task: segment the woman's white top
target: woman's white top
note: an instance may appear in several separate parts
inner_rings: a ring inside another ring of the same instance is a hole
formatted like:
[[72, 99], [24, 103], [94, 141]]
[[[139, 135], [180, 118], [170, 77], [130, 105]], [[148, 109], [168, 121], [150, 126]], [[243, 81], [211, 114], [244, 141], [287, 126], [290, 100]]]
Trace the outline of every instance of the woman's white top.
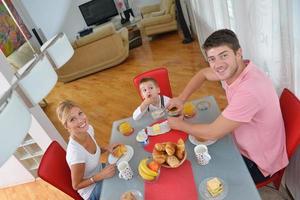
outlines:
[[[97, 144], [97, 143], [94, 138], [94, 130], [93, 128], [90, 124], [87, 132], [88, 132], [96, 145], [96, 150], [95, 154], [93, 154], [89, 153], [86, 149], [73, 139], [70, 136], [69, 140], [66, 153], [66, 159], [69, 166], [69, 167], [72, 165], [81, 163], [85, 163], [85, 169], [83, 179], [88, 179], [94, 175], [101, 170], [102, 170], [102, 166], [100, 162], [100, 160], [101, 150]], [[91, 185], [84, 188], [78, 190], [78, 192], [82, 197], [84, 199], [88, 199], [90, 196], [95, 186], [95, 184], [91, 184]]]

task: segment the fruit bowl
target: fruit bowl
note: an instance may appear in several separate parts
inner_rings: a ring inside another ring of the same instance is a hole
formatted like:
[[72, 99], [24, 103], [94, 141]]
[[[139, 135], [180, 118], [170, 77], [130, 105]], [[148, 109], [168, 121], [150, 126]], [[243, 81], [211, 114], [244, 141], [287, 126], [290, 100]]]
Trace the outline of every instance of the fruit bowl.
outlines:
[[186, 159], [187, 158], [187, 154], [185, 149], [184, 153], [184, 157], [180, 160], [179, 158], [179, 162], [180, 161], [178, 165], [172, 167], [166, 163], [164, 163], [160, 166], [167, 168], [176, 168], [182, 165]]
[[157, 180], [159, 176], [160, 172], [160, 165], [150, 158], [145, 158], [140, 161], [138, 168], [139, 176], [146, 182], [153, 182]]

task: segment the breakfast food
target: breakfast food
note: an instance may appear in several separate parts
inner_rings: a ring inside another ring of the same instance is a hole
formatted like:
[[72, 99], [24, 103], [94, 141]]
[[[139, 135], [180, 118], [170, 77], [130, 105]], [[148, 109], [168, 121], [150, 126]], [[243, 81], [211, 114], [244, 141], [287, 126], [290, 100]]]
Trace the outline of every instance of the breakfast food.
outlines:
[[154, 148], [152, 154], [153, 160], [160, 164], [164, 164], [162, 163], [166, 162], [167, 156], [165, 152], [163, 151], [159, 151]]
[[208, 191], [211, 195], [213, 197], [215, 197], [222, 193], [223, 189], [223, 185], [220, 180], [216, 177], [213, 178], [207, 181], [206, 186], [206, 187]]
[[[143, 179], [144, 180], [148, 181], [152, 181], [156, 179], [156, 178], [159, 174], [159, 166], [156, 167], [158, 167], [157, 170], [152, 169], [151, 167], [154, 167], [154, 163], [152, 163], [154, 161], [151, 161], [148, 163], [149, 160], [147, 158], [142, 160], [141, 160], [139, 164], [138, 169], [139, 174]], [[151, 166], [150, 168], [150, 162], [151, 164], [152, 162]]]
[[180, 138], [178, 141], [177, 145], [176, 146], [176, 155], [179, 159], [183, 159], [184, 155], [185, 147], [184, 141]]
[[154, 146], [154, 148], [158, 151], [165, 151], [165, 148], [166, 144], [162, 143], [156, 143]]
[[154, 146], [152, 154], [153, 158], [153, 160], [165, 167], [168, 167], [175, 168], [181, 165], [182, 164], [186, 157], [185, 145], [183, 140], [181, 139], [179, 139], [177, 143], [170, 142], [162, 143], [156, 143]]
[[136, 200], [136, 199], [135, 195], [131, 192], [127, 192], [123, 193], [123, 195], [121, 196], [121, 200]]
[[160, 128], [160, 124], [155, 124], [152, 126], [153, 130], [154, 135], [155, 134], [159, 134], [161, 132]]
[[180, 114], [179, 110], [175, 107], [171, 108], [168, 112], [168, 116], [174, 117], [178, 117]]
[[165, 148], [166, 153], [170, 156], [174, 154], [176, 150], [176, 144], [169, 142], [167, 142]]
[[124, 144], [120, 144], [116, 147], [115, 147], [112, 153], [113, 156], [117, 158], [121, 157], [126, 151], [127, 153], [127, 149], [125, 145]]
[[126, 136], [130, 135], [133, 131], [133, 128], [132, 128], [130, 123], [126, 122], [124, 122], [119, 125], [119, 130], [122, 134]]
[[166, 161], [169, 166], [172, 167], [177, 167], [178, 166], [180, 162], [176, 156], [172, 155], [170, 156], [168, 156]]
[[193, 117], [195, 115], [196, 111], [195, 107], [193, 103], [189, 102], [189, 103], [184, 104], [183, 111], [184, 116], [187, 117]]
[[196, 140], [200, 142], [206, 142], [206, 140], [202, 138], [198, 137], [195, 137]]

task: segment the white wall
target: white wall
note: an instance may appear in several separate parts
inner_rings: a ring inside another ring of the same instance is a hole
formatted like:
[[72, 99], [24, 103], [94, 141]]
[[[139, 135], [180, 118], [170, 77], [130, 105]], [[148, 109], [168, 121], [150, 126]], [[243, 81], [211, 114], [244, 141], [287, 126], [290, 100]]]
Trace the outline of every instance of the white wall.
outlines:
[[40, 28], [43, 32], [46, 38], [50, 38], [60, 31], [62, 28], [65, 22], [66, 16], [70, 7], [71, 3], [71, 0], [63, 0], [65, 1], [57, 0], [46, 1], [34, 0], [21, 0], [22, 3], [25, 8], [30, 15], [37, 28]]

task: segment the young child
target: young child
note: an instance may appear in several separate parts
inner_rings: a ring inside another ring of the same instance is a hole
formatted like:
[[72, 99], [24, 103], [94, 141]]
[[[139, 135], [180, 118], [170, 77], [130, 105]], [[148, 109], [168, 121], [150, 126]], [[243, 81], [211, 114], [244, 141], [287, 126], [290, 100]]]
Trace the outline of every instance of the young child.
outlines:
[[133, 116], [133, 120], [137, 120], [141, 119], [143, 115], [147, 112], [151, 112], [160, 109], [164, 109], [167, 104], [168, 103], [170, 98], [166, 96], [160, 95], [160, 89], [156, 80], [150, 77], [145, 77], [140, 80], [139, 86], [141, 95], [143, 99], [143, 101], [139, 107], [134, 111]]

